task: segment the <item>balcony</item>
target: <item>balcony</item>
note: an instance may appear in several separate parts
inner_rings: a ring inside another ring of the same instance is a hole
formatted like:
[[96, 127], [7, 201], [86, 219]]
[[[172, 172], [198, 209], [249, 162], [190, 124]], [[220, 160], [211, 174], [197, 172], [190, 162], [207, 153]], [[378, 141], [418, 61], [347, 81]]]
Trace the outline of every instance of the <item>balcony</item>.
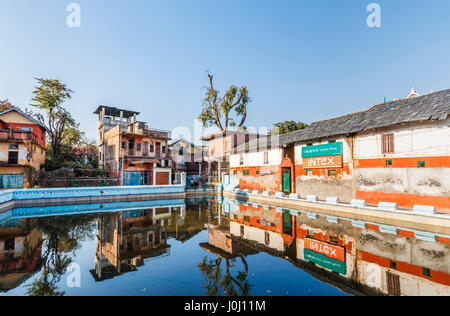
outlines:
[[30, 131], [24, 131], [8, 129], [0, 129], [0, 141], [17, 141], [21, 142], [26, 141], [37, 142], [37, 135]]
[[125, 151], [126, 157], [131, 158], [143, 158], [162, 159], [169, 158], [169, 156], [166, 152], [166, 154], [163, 154], [161, 151], [157, 152], [152, 152], [138, 151], [130, 149], [129, 149]]

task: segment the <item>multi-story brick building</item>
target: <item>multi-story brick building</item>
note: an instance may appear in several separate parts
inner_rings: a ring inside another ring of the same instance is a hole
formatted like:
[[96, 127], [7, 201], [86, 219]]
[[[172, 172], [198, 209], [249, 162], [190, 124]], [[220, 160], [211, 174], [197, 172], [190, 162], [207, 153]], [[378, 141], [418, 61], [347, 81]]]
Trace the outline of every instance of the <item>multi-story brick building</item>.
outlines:
[[111, 107], [100, 106], [94, 113], [99, 115], [99, 146], [100, 166], [107, 170], [112, 174], [122, 178], [123, 185], [167, 185], [172, 183], [172, 165], [168, 147], [168, 142], [170, 139], [170, 132], [156, 129], [149, 128], [146, 123], [137, 121], [138, 112], [123, 110]]
[[45, 162], [46, 144], [46, 127], [38, 121], [15, 107], [13, 107], [0, 113], [0, 188], [28, 188], [34, 185], [34, 176]]

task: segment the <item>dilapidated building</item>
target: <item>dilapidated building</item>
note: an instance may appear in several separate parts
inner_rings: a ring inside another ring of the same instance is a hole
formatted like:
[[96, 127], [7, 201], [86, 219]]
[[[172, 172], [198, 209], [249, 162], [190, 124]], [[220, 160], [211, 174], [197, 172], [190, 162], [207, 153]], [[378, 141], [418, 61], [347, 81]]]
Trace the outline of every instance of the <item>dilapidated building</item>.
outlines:
[[100, 165], [114, 176], [121, 177], [123, 185], [167, 185], [172, 183], [172, 164], [167, 143], [170, 139], [170, 132], [151, 128], [145, 123], [137, 120], [138, 112], [123, 110], [111, 107], [100, 106], [94, 113], [99, 115], [99, 145]]
[[35, 183], [37, 173], [45, 163], [46, 143], [46, 127], [41, 123], [29, 115], [17, 108], [13, 107], [0, 113], [0, 189], [17, 188], [31, 188]]
[[248, 146], [239, 146], [235, 154], [230, 157], [231, 175], [237, 177], [241, 189], [291, 193], [297, 193], [302, 196], [317, 195], [322, 201], [329, 197], [336, 197], [345, 202], [349, 202], [353, 199], [362, 199], [373, 205], [383, 202], [393, 202], [404, 208], [410, 208], [416, 205], [426, 205], [435, 206], [438, 210], [445, 211], [450, 209], [450, 89], [421, 96], [414, 95], [404, 99], [377, 105], [367, 110], [320, 121], [313, 123], [306, 129], [274, 138], [261, 138], [250, 142]]

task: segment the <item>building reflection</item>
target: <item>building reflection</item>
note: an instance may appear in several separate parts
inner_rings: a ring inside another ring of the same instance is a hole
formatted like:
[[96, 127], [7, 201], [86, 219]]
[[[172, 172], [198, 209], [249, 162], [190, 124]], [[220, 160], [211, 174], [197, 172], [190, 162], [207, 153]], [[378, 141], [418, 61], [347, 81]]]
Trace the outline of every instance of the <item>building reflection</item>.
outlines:
[[167, 239], [173, 238], [181, 242], [185, 242], [207, 228], [207, 224], [214, 219], [211, 213], [213, 206], [209, 200], [204, 201], [177, 205], [172, 205], [168, 207], [156, 207], [147, 209], [107, 213], [100, 215], [97, 222], [97, 247], [95, 259], [95, 268], [90, 271], [96, 281], [103, 281], [132, 271], [136, 271], [150, 260], [156, 260], [170, 255], [170, 246]]
[[258, 251], [262, 251], [288, 260], [297, 266], [313, 275], [318, 279], [333, 285], [348, 293], [362, 295], [450, 296], [450, 241], [442, 237], [435, 240], [415, 237], [414, 232], [402, 227], [390, 231], [380, 224], [357, 221], [358, 225], [350, 219], [338, 219], [332, 216], [320, 216], [314, 213], [290, 211], [278, 208], [233, 201], [225, 199], [221, 208], [227, 212], [229, 217], [229, 225], [225, 230], [222, 226], [220, 235], [216, 228], [210, 228], [209, 244], [224, 251], [231, 251], [225, 245], [239, 243]]
[[42, 232], [34, 227], [32, 220], [24, 219], [14, 219], [5, 222], [0, 225], [0, 292], [5, 292], [15, 288], [31, 277], [36, 271], [40, 269], [42, 261]]

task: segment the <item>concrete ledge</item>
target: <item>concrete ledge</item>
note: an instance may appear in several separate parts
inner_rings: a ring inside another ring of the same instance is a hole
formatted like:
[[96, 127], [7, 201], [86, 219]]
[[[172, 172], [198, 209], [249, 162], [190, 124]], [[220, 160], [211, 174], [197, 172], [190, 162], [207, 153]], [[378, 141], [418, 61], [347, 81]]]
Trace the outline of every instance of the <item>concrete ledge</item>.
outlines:
[[336, 204], [340, 203], [340, 201], [338, 197], [328, 197], [326, 198], [326, 202], [327, 204], [338, 205]]
[[334, 216], [327, 215], [329, 216], [326, 216], [328, 222], [338, 224], [339, 222], [339, 221], [338, 217]]
[[300, 198], [299, 194], [293, 194], [295, 193], [291, 194], [290, 193], [289, 198], [292, 199], [296, 200]]
[[378, 209], [384, 210], [387, 211], [395, 211], [399, 209], [398, 204], [396, 203], [384, 202], [380, 202], [378, 205]]
[[260, 191], [258, 190], [254, 190], [253, 189], [252, 194], [257, 195], [261, 194], [260, 193]]
[[[326, 216], [330, 215], [352, 221], [352, 226], [365, 228], [365, 224], [371, 222], [399, 227], [406, 227], [410, 230], [414, 230], [427, 231], [443, 235], [450, 235], [450, 217], [438, 215], [430, 216], [426, 216], [408, 211], [401, 210], [393, 212], [370, 207], [355, 207], [348, 204], [341, 203], [337, 205], [326, 204], [325, 202], [313, 202], [302, 200], [296, 200], [285, 198], [278, 198], [271, 196], [255, 196], [251, 195], [245, 198], [251, 201], [260, 203], [264, 205], [280, 206], [287, 209], [297, 209], [304, 213], [308, 212]], [[224, 196], [234, 199], [239, 199], [243, 197], [230, 192], [224, 192]]]
[[413, 213], [423, 215], [433, 216], [436, 212], [436, 208], [432, 206], [416, 205], [415, 205], [413, 209]]
[[310, 202], [315, 202], [319, 201], [319, 200], [318, 196], [314, 195], [307, 195], [306, 200]]
[[271, 195], [272, 194], [268, 191], [265, 191], [261, 194], [266, 197], [270, 197]]
[[418, 239], [425, 241], [435, 242], [436, 240], [435, 234], [433, 233], [421, 231], [414, 231], [415, 235], [415, 238]]
[[274, 196], [278, 198], [283, 198], [284, 196], [285, 195], [281, 192], [276, 192]]
[[360, 200], [354, 199], [352, 200], [350, 205], [353, 207], [355, 207], [362, 208], [367, 206], [367, 202], [364, 200]]
[[393, 226], [387, 225], [378, 225], [380, 230], [380, 232], [386, 233], [397, 234], [397, 228]]

